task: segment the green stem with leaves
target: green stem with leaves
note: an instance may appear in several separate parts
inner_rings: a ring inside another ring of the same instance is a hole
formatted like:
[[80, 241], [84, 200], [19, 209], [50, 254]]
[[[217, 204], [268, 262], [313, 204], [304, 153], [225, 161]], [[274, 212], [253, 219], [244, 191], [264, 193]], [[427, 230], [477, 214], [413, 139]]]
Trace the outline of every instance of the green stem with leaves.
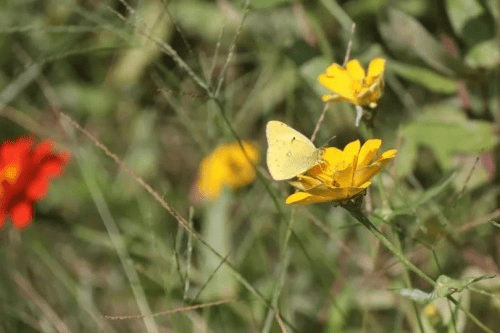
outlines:
[[386, 248], [399, 258], [402, 263], [420, 277], [427, 282], [433, 286], [437, 283], [431, 278], [423, 272], [407, 259], [395, 245], [381, 233], [369, 219], [365, 216], [361, 210], [360, 204], [356, 201], [357, 202], [342, 205], [350, 214], [377, 237]]
[[[436, 282], [408, 260], [398, 248], [388, 239], [377, 228], [364, 214], [361, 210], [361, 203], [362, 197], [341, 205], [342, 207], [348, 211], [351, 215], [370, 231], [373, 235], [379, 239], [384, 246], [396, 256], [397, 256], [404, 265], [434, 287], [436, 286]], [[487, 327], [467, 309], [460, 304], [451, 296], [446, 297], [457, 306], [479, 327], [485, 332], [489, 333], [493, 333], [493, 331]]]

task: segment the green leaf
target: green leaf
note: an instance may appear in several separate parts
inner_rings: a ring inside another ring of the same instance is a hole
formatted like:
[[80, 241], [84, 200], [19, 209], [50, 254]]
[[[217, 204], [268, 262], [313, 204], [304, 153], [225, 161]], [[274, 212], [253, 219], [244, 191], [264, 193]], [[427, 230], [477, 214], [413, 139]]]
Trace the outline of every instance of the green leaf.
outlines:
[[345, 314], [349, 312], [353, 307], [354, 303], [354, 297], [356, 293], [352, 284], [346, 284], [344, 288], [336, 296], [336, 300], [333, 306], [332, 305], [328, 311], [328, 314], [324, 332], [342, 332], [346, 329], [347, 323], [347, 319]]
[[417, 206], [424, 204], [429, 201], [443, 193], [447, 190], [449, 186], [453, 181], [456, 175], [455, 173], [451, 173], [447, 176], [449, 177], [444, 178], [441, 182], [427, 190], [417, 199], [414, 205]]
[[[433, 149], [441, 165], [445, 168], [451, 167], [453, 161], [452, 157], [457, 153], [466, 154], [475, 154], [493, 149], [496, 141], [491, 123], [484, 121], [466, 119], [461, 110], [447, 105], [434, 105], [427, 108], [425, 114], [400, 130], [405, 143], [401, 150], [401, 154], [400, 159], [403, 159], [405, 164], [413, 164], [405, 158], [413, 159], [417, 154], [418, 147], [423, 145]], [[406, 169], [403, 165], [401, 169]]]
[[495, 25], [493, 20], [489, 13], [482, 6], [478, 0], [447, 0], [446, 7], [450, 21], [457, 35], [463, 38], [466, 44], [470, 46], [477, 44], [495, 37]]
[[149, 65], [158, 58], [161, 54], [160, 48], [152, 39], [164, 41], [168, 41], [172, 35], [174, 30], [171, 20], [164, 16], [164, 5], [160, 2], [145, 2], [135, 14], [145, 26], [141, 28], [151, 33], [151, 36], [142, 33], [138, 33], [131, 38], [131, 43], [136, 46], [121, 53], [116, 60], [116, 64], [114, 65], [110, 75], [111, 80], [115, 86], [122, 88], [129, 88], [137, 84]]
[[469, 66], [474, 68], [481, 67], [489, 69], [493, 69], [499, 65], [500, 61], [500, 47], [495, 39], [491, 39], [478, 44], [471, 48], [465, 57], [465, 61]]
[[463, 36], [463, 31], [466, 24], [471, 20], [479, 16], [484, 12], [484, 8], [480, 5], [478, 1], [474, 0], [446, 0], [446, 9], [448, 17], [455, 32], [458, 36]]
[[355, 19], [361, 16], [373, 15], [373, 13], [376, 13], [386, 9], [389, 4], [393, 5], [407, 13], [416, 16], [420, 16], [425, 15], [425, 11], [429, 10], [429, 5], [428, 1], [416, 0], [408, 0], [396, 2], [389, 0], [358, 0], [356, 1], [351, 1], [346, 3], [345, 7], [349, 14]]
[[221, 30], [230, 31], [237, 28], [238, 20], [228, 20], [224, 13], [218, 8], [215, 2], [210, 2], [187, 0], [181, 1], [173, 1], [169, 3], [170, 13], [174, 14], [173, 18], [179, 27], [182, 27], [184, 33], [199, 35], [203, 40], [214, 42], [217, 42], [221, 37]]
[[452, 75], [456, 72], [464, 72], [463, 65], [459, 64], [457, 60], [448, 56], [442, 46], [417, 20], [401, 11], [393, 8], [391, 8], [384, 12], [380, 19], [378, 24], [381, 35], [389, 48], [402, 59], [415, 60], [419, 60], [438, 71], [446, 75]]
[[332, 63], [325, 57], [315, 57], [301, 65], [299, 70], [302, 76], [313, 88], [317, 93], [320, 97], [323, 93], [324, 94], [329, 92], [319, 84], [317, 80], [318, 76], [326, 71], [326, 68]]
[[469, 121], [461, 123], [450, 123], [429, 119], [425, 119], [414, 123], [408, 126], [404, 131], [405, 137], [413, 139], [416, 143], [428, 145], [435, 150], [441, 163], [444, 167], [448, 167], [451, 163], [450, 158], [453, 154], [458, 152], [469, 153], [479, 153], [484, 150], [493, 148], [493, 131], [490, 123], [482, 121]]
[[251, 3], [251, 7], [255, 8], [256, 9], [261, 9], [268, 8], [285, 4], [289, 4], [295, 1], [291, 0], [252, 0]]
[[86, 84], [73, 84], [68, 84], [55, 87], [66, 104], [72, 107], [72, 109], [83, 114], [101, 117], [105, 116], [113, 111], [118, 101], [117, 95], [110, 89]]
[[457, 92], [457, 82], [453, 79], [441, 75], [434, 71], [422, 67], [410, 65], [394, 61], [387, 61], [387, 68], [406, 79], [415, 83], [419, 84], [432, 91], [440, 93], [447, 93], [452, 94]]
[[351, 17], [355, 18], [366, 15], [371, 15], [378, 12], [384, 8], [388, 5], [389, 1], [385, 0], [357, 0], [359, 1], [354, 1], [346, 3], [346, 9]]
[[499, 4], [498, 0], [486, 0], [485, 3], [488, 9], [488, 12], [493, 16], [495, 20], [500, 20], [500, 2]]

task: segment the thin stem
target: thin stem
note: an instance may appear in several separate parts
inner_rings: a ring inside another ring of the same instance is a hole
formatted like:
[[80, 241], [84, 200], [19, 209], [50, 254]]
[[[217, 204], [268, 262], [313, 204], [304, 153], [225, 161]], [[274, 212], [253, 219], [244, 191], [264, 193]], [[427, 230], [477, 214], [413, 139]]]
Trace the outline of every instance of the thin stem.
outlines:
[[485, 332], [489, 333], [493, 333], [495, 332], [486, 326], [475, 316], [467, 309], [450, 295], [451, 296], [447, 296], [448, 300], [449, 300], [453, 303], [471, 319], [475, 324]]
[[[416, 302], [412, 300], [412, 305], [415, 312], [415, 317], [416, 315], [418, 325], [421, 333], [425, 333], [425, 332], [422, 321], [421, 315]], [[409, 288], [412, 288], [412, 284], [408, 270], [406, 267], [403, 271], [404, 277], [404, 279], [406, 283]], [[398, 237], [394, 237], [396, 245], [401, 252], [402, 252], [402, 246], [401, 242]]]
[[[242, 274], [238, 272], [236, 268], [230, 263], [212, 246], [197, 232], [190, 227], [188, 221], [183, 217], [150, 185], [115, 154], [113, 153], [93, 135], [74, 120], [63, 112], [59, 112], [61, 120], [67, 122], [72, 126], [85, 135], [96, 147], [102, 151], [109, 157], [128, 174], [146, 191], [168, 212], [175, 218], [182, 228], [183, 228], [204, 246], [224, 263], [234, 275], [237, 280], [251, 293], [268, 307], [272, 306], [270, 302], [254, 287], [250, 283]], [[296, 330], [289, 321], [282, 318], [285, 323], [295, 331]]]
[[[386, 248], [399, 258], [402, 263], [423, 279], [433, 286], [437, 283], [433, 280], [408, 260], [394, 244], [385, 237], [361, 211], [359, 203], [355, 203], [353, 204], [348, 204], [341, 206], [344, 208], [355, 218], [377, 237], [384, 245]], [[457, 306], [480, 328], [485, 332], [489, 333], [493, 333], [493, 331], [487, 327], [467, 309], [465, 308], [451, 296], [446, 297]]]
[[319, 131], [319, 129], [325, 117], [326, 111], [328, 107], [328, 103], [325, 103], [324, 107], [320, 116], [320, 117], [317, 122], [315, 128], [311, 137], [311, 141], [314, 142], [316, 138], [316, 136]]
[[435, 286], [436, 282], [428, 276], [406, 258], [397, 247], [382, 234], [362, 212], [358, 205], [343, 205], [344, 208], [355, 218], [377, 237], [387, 249], [397, 256], [404, 265], [427, 282], [433, 286]]

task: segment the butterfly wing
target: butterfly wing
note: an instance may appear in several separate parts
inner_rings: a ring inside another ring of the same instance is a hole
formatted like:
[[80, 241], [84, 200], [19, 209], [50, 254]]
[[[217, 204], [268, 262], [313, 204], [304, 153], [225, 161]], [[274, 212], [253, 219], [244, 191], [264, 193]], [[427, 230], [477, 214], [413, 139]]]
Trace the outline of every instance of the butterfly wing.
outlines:
[[292, 178], [299, 174], [304, 172], [315, 165], [321, 163], [317, 153], [317, 149], [311, 141], [305, 136], [296, 130], [281, 122], [277, 121], [271, 121], [267, 123], [266, 134], [268, 142], [267, 163], [269, 171], [273, 179], [278, 180], [284, 180]]

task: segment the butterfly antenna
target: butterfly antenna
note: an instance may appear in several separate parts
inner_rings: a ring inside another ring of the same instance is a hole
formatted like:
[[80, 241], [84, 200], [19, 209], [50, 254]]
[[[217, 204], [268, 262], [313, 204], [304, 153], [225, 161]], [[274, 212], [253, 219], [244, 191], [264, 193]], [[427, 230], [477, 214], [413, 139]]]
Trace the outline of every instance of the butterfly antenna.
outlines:
[[321, 148], [328, 147], [330, 142], [331, 141], [336, 138], [336, 135], [334, 135], [330, 137], [324, 144], [320, 146]]

